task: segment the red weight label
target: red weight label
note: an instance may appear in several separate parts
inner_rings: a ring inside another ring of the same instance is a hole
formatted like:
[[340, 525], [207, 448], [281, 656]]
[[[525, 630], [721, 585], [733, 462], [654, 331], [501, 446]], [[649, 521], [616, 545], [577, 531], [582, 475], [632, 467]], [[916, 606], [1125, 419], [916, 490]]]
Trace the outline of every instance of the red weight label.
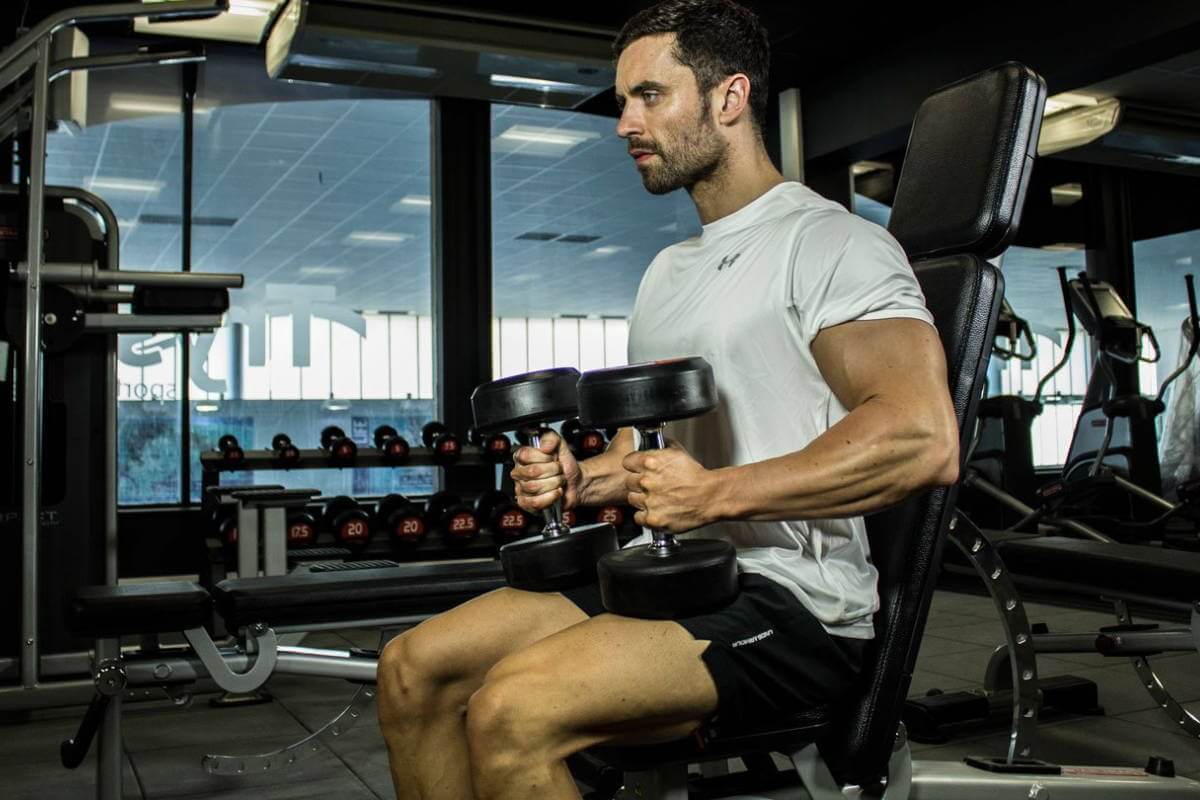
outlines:
[[573, 510], [567, 510], [562, 513], [562, 522], [569, 527], [576, 525], [577, 513]]
[[315, 530], [312, 525], [305, 523], [296, 523], [289, 526], [288, 531], [288, 543], [307, 543], [311, 541], [315, 538]]
[[340, 443], [336, 448], [337, 456], [344, 458], [348, 458], [352, 456], [354, 452], [354, 448], [348, 443]]
[[393, 440], [388, 443], [388, 453], [394, 457], [404, 457], [408, 455], [408, 448], [405, 443]]
[[506, 512], [499, 518], [499, 527], [505, 531], [518, 531], [523, 530], [526, 526], [526, 517], [520, 510]]
[[416, 540], [422, 538], [425, 534], [425, 523], [420, 517], [405, 517], [393, 529], [394, 535], [401, 540]]
[[446, 454], [457, 454], [460, 450], [460, 445], [457, 439], [446, 439], [439, 443], [439, 452]]
[[228, 544], [236, 544], [238, 540], [238, 530], [236, 527], [229, 529], [226, 535], [226, 540]]
[[358, 519], [354, 519], [346, 522], [341, 526], [339, 538], [344, 541], [360, 541], [368, 538], [369, 528], [366, 522]]
[[606, 523], [618, 526], [623, 523], [624, 515], [622, 509], [616, 506], [607, 506], [600, 509], [597, 515], [597, 520], [602, 523]]
[[450, 532], [459, 536], [468, 536], [477, 533], [478, 529], [478, 523], [474, 515], [467, 513], [461, 513], [453, 516], [450, 522]]
[[583, 450], [601, 450], [604, 446], [604, 442], [602, 437], [598, 432], [592, 431], [584, 435], [581, 444]]
[[490, 440], [489, 445], [490, 449], [494, 451], [505, 452], [510, 449], [510, 444], [507, 439], [497, 437]]

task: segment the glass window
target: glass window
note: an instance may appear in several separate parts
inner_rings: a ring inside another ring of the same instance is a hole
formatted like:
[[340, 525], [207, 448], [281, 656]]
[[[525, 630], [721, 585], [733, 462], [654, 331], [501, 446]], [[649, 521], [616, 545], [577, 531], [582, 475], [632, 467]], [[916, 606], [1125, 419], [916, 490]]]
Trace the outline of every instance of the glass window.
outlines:
[[[193, 269], [200, 271], [244, 273], [245, 288], [233, 291], [227, 325], [214, 335], [196, 337], [191, 374], [193, 464], [226, 433], [233, 433], [245, 449], [268, 449], [276, 433], [286, 433], [298, 448], [318, 448], [322, 428], [336, 424], [361, 447], [373, 446], [373, 430], [387, 423], [418, 447], [422, 426], [436, 415], [431, 308], [430, 181], [430, 122], [428, 101], [346, 96], [346, 89], [292, 95], [275, 85], [276, 102], [228, 102], [228, 76], [204, 74], [197, 100], [193, 234]], [[434, 490], [434, 468], [360, 469], [253, 473], [253, 481], [319, 489], [324, 495], [424, 494]], [[192, 477], [193, 499], [200, 494], [200, 474]]]
[[[180, 229], [182, 166], [182, 126], [177, 79], [140, 86], [138, 92], [117, 89], [113, 73], [95, 73], [90, 84], [93, 96], [108, 95], [111, 107], [106, 118], [85, 127], [64, 124], [47, 137], [47, 184], [82, 188], [97, 194], [114, 209], [119, 221], [121, 267], [125, 269], [178, 271], [182, 262], [179, 234]], [[119, 475], [118, 496], [121, 504], [177, 503], [181, 499], [179, 355], [180, 337], [176, 335], [123, 335], [119, 337], [118, 454]]]
[[1134, 242], [1136, 315], [1140, 321], [1151, 326], [1161, 349], [1161, 357], [1156, 364], [1144, 364], [1140, 376], [1140, 388], [1143, 394], [1155, 394], [1164, 378], [1177, 367], [1187, 348], [1183, 334], [1183, 325], [1189, 315], [1184, 276], [1188, 274], [1196, 275], [1200, 265], [1194, 257], [1200, 250], [1200, 230], [1193, 230], [1141, 241]]
[[513, 106], [494, 106], [492, 114], [493, 258], [493, 371], [499, 377], [551, 366], [573, 366], [582, 370], [627, 363], [628, 320], [644, 270], [662, 248], [701, 232], [694, 206], [683, 190], [659, 197], [646, 191], [628, 154], [626, 142], [615, 134], [616, 119], [573, 112]]

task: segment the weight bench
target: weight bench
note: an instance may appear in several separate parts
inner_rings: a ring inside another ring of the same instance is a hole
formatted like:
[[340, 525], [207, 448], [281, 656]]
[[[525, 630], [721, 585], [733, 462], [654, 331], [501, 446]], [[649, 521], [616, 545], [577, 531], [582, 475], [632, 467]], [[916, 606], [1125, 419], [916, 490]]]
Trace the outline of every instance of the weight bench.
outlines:
[[[448, 563], [320, 572], [297, 571], [286, 576], [226, 579], [209, 591], [189, 580], [81, 588], [68, 609], [68, 624], [74, 633], [97, 639], [93, 671], [96, 693], [74, 738], [63, 743], [60, 753], [64, 766], [75, 768], [82, 762], [94, 736], [99, 732], [98, 798], [121, 798], [121, 696], [128, 687], [180, 687], [208, 679], [226, 693], [254, 692], [276, 673], [346, 679], [361, 685], [348, 707], [313, 735], [272, 753], [245, 755], [205, 755], [201, 764], [212, 773], [231, 774], [285, 767], [323, 748], [325, 740], [338, 736], [366, 714], [373, 699], [378, 652], [360, 650], [332, 650], [279, 645], [277, 633], [326, 626], [377, 625], [415, 622], [504, 585], [502, 570], [497, 562]], [[122, 655], [119, 637], [181, 632], [189, 645]], [[219, 648], [204, 627], [215, 608], [229, 630], [243, 631], [244, 644]]]

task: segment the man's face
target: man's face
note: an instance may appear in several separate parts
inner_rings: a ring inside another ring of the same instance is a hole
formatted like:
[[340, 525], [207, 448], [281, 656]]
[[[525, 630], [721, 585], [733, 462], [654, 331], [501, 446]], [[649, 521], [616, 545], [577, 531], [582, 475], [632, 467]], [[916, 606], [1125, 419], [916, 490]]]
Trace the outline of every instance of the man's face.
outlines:
[[622, 114], [617, 127], [618, 135], [628, 140], [630, 153], [634, 157], [645, 187], [653, 194], [665, 194], [679, 188], [688, 188], [714, 173], [722, 162], [728, 145], [717, 129], [706, 97], [702, 97], [691, 69], [679, 63], [672, 54], [674, 34], [646, 36], [633, 42], [622, 52], [617, 65], [616, 92]]

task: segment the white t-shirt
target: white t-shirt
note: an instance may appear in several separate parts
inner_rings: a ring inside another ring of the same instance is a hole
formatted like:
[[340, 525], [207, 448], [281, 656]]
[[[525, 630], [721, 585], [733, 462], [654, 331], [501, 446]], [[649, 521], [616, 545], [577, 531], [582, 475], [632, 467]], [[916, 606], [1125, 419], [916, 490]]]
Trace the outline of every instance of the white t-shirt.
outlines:
[[[642, 278], [631, 320], [628, 355], [630, 363], [673, 357], [702, 356], [712, 365], [721, 404], [708, 415], [667, 425], [666, 435], [679, 441], [706, 468], [754, 463], [800, 450], [849, 413], [828, 388], [809, 347], [819, 330], [848, 321], [904, 317], [934, 322], [902, 248], [884, 228], [856, 216], [799, 183], [785, 181], [732, 214], [704, 226], [701, 234], [660, 251]], [[682, 535], [727, 540], [736, 545], [740, 570], [764, 574], [792, 591], [832, 634], [865, 639], [874, 636], [871, 619], [878, 606], [877, 572], [870, 561], [863, 517], [817, 520], [720, 522]], [[630, 544], [647, 542], [647, 533]]]

